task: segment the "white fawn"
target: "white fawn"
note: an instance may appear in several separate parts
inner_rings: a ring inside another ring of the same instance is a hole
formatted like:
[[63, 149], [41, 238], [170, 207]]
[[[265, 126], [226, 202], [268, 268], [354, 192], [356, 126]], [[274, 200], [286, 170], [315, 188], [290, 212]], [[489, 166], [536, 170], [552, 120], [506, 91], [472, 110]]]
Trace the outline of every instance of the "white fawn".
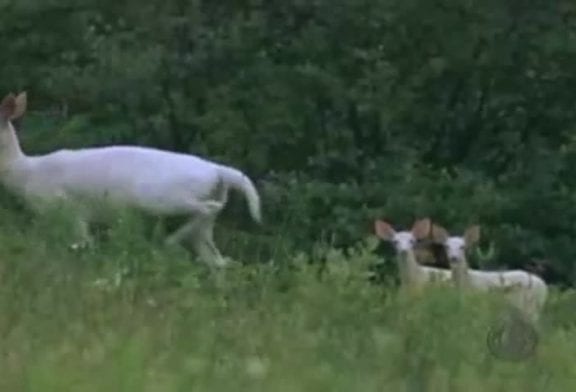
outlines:
[[227, 201], [228, 188], [233, 188], [243, 193], [247, 200], [252, 218], [257, 222], [261, 221], [260, 197], [251, 180], [239, 170], [191, 155], [135, 146], [112, 146], [71, 150], [63, 149], [45, 155], [28, 156], [23, 153], [12, 122], [24, 114], [27, 103], [26, 93], [21, 93], [16, 97], [10, 93], [0, 102], [0, 180], [6, 188], [24, 199], [30, 207], [38, 212], [44, 211], [46, 207], [60, 203], [74, 212], [78, 233], [84, 243], [92, 241], [87, 225], [115, 208], [130, 208], [158, 216], [181, 215], [189, 217], [188, 222], [166, 239], [167, 243], [179, 242], [185, 237], [191, 239], [202, 261], [221, 266], [227, 263], [216, 247], [213, 240], [213, 228], [216, 217]]
[[522, 270], [494, 271], [481, 271], [470, 268], [465, 253], [480, 240], [480, 228], [476, 225], [469, 227], [462, 237], [449, 235], [445, 229], [433, 224], [432, 233], [432, 239], [444, 246], [451, 267], [453, 279], [456, 286], [463, 289], [469, 288], [484, 291], [492, 290], [501, 291], [508, 301], [518, 309], [532, 322], [536, 323], [545, 304], [548, 292], [546, 283], [538, 276]]
[[375, 231], [377, 236], [383, 240], [390, 242], [394, 245], [396, 252], [399, 271], [402, 286], [409, 289], [419, 289], [426, 285], [436, 282], [443, 282], [450, 281], [451, 277], [450, 270], [431, 267], [420, 265], [417, 259], [416, 250], [422, 246], [421, 241], [429, 238], [431, 231], [431, 223], [430, 219], [427, 218], [415, 221], [410, 231], [404, 231], [396, 232], [390, 224], [382, 220], [375, 221]]

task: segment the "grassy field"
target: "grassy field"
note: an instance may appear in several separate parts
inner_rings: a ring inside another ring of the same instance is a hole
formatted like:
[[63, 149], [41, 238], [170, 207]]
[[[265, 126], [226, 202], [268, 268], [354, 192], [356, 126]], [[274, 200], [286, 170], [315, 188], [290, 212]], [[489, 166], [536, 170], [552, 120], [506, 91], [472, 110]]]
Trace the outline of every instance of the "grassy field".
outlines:
[[539, 346], [533, 356], [514, 362], [496, 358], [487, 347], [487, 334], [501, 318], [504, 307], [493, 297], [458, 296], [451, 288], [434, 288], [418, 295], [402, 295], [395, 287], [368, 283], [366, 277], [369, 265], [377, 261], [367, 245], [346, 258], [334, 251], [323, 251], [328, 267], [321, 274], [305, 254], [257, 265], [236, 266], [227, 271], [211, 272], [193, 263], [184, 250], [162, 248], [147, 240], [133, 223], [115, 226], [110, 236], [115, 239], [101, 242], [96, 250], [75, 254], [66, 248], [66, 225], [55, 219], [39, 220], [32, 224], [12, 212], [0, 213], [0, 336], [1, 342], [0, 391], [212, 391], [576, 391], [576, 294], [554, 292], [541, 326]]

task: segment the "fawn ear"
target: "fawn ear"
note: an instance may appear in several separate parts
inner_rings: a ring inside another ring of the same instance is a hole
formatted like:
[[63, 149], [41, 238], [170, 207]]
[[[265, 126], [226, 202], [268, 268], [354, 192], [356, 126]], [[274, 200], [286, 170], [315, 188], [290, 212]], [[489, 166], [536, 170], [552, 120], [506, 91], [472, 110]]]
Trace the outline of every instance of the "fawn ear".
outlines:
[[474, 225], [467, 228], [464, 235], [465, 242], [467, 246], [470, 246], [478, 242], [480, 238], [480, 229], [479, 225]]
[[16, 103], [14, 95], [11, 92], [4, 97], [0, 103], [0, 118], [4, 121], [10, 121], [11, 118], [16, 110]]
[[384, 240], [389, 241], [394, 237], [395, 233], [395, 231], [390, 224], [382, 220], [376, 220], [374, 224], [374, 227], [376, 235], [380, 238]]
[[429, 237], [431, 233], [431, 222], [429, 218], [425, 218], [418, 220], [414, 223], [411, 231], [415, 238], [421, 240]]
[[435, 243], [439, 243], [440, 244], [444, 243], [449, 237], [447, 230], [442, 227], [435, 224], [432, 227], [432, 238]]
[[15, 110], [10, 118], [10, 120], [14, 120], [18, 119], [26, 112], [27, 108], [27, 93], [24, 91], [19, 94], [19, 95], [15, 97]]

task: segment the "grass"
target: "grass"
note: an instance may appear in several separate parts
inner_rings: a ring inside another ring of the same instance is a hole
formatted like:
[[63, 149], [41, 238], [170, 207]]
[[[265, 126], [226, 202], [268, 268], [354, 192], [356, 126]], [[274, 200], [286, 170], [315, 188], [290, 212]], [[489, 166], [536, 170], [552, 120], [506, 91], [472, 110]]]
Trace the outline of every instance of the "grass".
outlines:
[[[369, 245], [362, 246], [346, 257], [332, 249], [320, 249], [314, 257], [302, 253], [264, 264], [241, 265], [215, 273], [193, 263], [184, 250], [163, 248], [145, 239], [138, 225], [130, 222], [112, 227], [111, 240], [101, 242], [96, 250], [76, 254], [66, 249], [66, 225], [57, 219], [26, 221], [10, 211], [0, 211], [0, 336], [1, 342], [0, 390], [5, 391], [294, 391], [568, 391], [576, 388], [576, 330], [575, 293], [553, 293], [542, 324], [537, 354], [518, 362], [505, 361], [492, 355], [486, 344], [487, 333], [501, 317], [503, 308], [497, 299], [487, 296], [459, 295], [449, 288], [430, 289], [418, 295], [404, 295], [392, 286], [369, 284], [366, 277], [369, 265], [377, 261]], [[322, 274], [311, 259], [320, 256], [327, 262]]]

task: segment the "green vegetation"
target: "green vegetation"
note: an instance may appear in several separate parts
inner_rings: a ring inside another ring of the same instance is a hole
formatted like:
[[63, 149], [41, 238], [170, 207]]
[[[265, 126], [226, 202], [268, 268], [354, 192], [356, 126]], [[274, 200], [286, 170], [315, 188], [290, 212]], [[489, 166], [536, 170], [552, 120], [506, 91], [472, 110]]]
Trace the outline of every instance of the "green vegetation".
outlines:
[[240, 168], [255, 179], [263, 200], [264, 226], [249, 224], [243, 200], [234, 195], [216, 229], [222, 252], [242, 262], [227, 272], [213, 273], [193, 263], [184, 250], [163, 248], [146, 221], [116, 224], [93, 252], [73, 253], [66, 249], [66, 219], [32, 219], [12, 197], [0, 192], [0, 331], [2, 355], [0, 391], [167, 390], [331, 391], [424, 390], [573, 390], [576, 378], [575, 292], [554, 289], [545, 314], [537, 356], [516, 364], [495, 359], [486, 348], [486, 334], [503, 312], [495, 298], [458, 296], [448, 288], [439, 288], [417, 298], [399, 296], [389, 248], [371, 243], [372, 220], [384, 217], [401, 228], [426, 215], [456, 234], [473, 222], [482, 225], [482, 250], [494, 247], [493, 259], [472, 259], [477, 268], [526, 268], [533, 259], [542, 260], [563, 286], [576, 283], [576, 137], [576, 8], [573, 1], [350, 0], [192, 1], [0, 0], [0, 94], [28, 90], [30, 111], [18, 127], [25, 152], [33, 154], [57, 149], [122, 143], [145, 145], [194, 153]]
[[[0, 389], [8, 391], [209, 391], [292, 391], [315, 390], [338, 391], [424, 390], [435, 391], [500, 390], [515, 391], [574, 390], [576, 371], [572, 361], [576, 346], [576, 316], [572, 310], [576, 292], [554, 293], [543, 320], [536, 355], [515, 363], [495, 358], [486, 346], [487, 335], [503, 314], [503, 304], [492, 297], [460, 296], [449, 288], [430, 289], [418, 296], [401, 295], [393, 285], [374, 285], [366, 282], [367, 267], [377, 261], [373, 253], [375, 238], [368, 237], [362, 246], [350, 250], [348, 258], [333, 249], [316, 250], [327, 262], [323, 271], [304, 254], [270, 264], [255, 264], [212, 273], [191, 262], [183, 250], [151, 247], [134, 222], [127, 221], [113, 226], [97, 252], [75, 253], [67, 250], [66, 225], [47, 218], [34, 224], [7, 224], [18, 220], [10, 212], [2, 213], [0, 275], [0, 330], [2, 353]], [[49, 227], [54, 236], [44, 234]]]

